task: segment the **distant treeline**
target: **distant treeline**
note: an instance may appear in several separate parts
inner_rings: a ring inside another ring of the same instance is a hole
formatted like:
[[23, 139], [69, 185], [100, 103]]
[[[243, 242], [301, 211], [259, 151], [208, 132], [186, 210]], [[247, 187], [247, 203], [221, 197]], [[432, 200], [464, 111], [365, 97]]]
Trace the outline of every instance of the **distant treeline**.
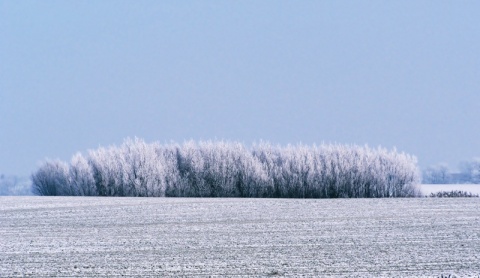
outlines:
[[423, 170], [422, 182], [426, 184], [480, 184], [480, 157], [478, 157], [461, 163], [458, 172], [451, 172], [447, 164], [442, 163], [437, 165], [430, 166]]
[[262, 142], [249, 148], [237, 142], [198, 142], [190, 141], [183, 144], [164, 144], [154, 143], [148, 144], [139, 139], [126, 139], [122, 145], [90, 150], [86, 156], [76, 153], [69, 164], [58, 160], [44, 162], [32, 176], [33, 192], [38, 195], [100, 196], [179, 197], [255, 197], [278, 198], [348, 198], [407, 197], [420, 196], [418, 171], [415, 157], [393, 150], [336, 144], [330, 145], [309, 146], [301, 145], [281, 147]]
[[32, 189], [30, 180], [28, 176], [22, 177], [11, 175], [8, 176], [0, 173], [0, 196], [23, 196], [32, 195]]

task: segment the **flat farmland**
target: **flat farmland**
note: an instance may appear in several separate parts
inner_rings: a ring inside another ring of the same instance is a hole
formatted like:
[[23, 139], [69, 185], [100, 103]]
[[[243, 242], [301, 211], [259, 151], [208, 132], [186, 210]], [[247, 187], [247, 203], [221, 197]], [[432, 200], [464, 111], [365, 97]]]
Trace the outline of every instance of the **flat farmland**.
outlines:
[[329, 199], [315, 200], [293, 199], [160, 198], [26, 197], [0, 197], [0, 277], [118, 277], [122, 276], [155, 277], [162, 276], [209, 277], [241, 276], [254, 277], [283, 276], [326, 277], [371, 277], [385, 276], [403, 277], [422, 276], [437, 277], [454, 274], [463, 277], [480, 277], [480, 198], [349, 199]]

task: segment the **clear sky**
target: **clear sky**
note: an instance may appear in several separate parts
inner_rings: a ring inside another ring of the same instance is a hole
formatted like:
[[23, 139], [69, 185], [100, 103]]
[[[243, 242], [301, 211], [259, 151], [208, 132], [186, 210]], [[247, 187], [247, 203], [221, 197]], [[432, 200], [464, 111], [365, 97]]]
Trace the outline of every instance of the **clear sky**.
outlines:
[[248, 145], [259, 140], [282, 144], [301, 142], [307, 144], [327, 142], [392, 147], [417, 156], [421, 167], [444, 162], [455, 168], [460, 162], [480, 155], [480, 1], [278, 1], [34, 1], [0, 0], [0, 174], [29, 175], [46, 157], [69, 160], [75, 152], [121, 143], [124, 138], [137, 136], [151, 142], [217, 139], [238, 140]]

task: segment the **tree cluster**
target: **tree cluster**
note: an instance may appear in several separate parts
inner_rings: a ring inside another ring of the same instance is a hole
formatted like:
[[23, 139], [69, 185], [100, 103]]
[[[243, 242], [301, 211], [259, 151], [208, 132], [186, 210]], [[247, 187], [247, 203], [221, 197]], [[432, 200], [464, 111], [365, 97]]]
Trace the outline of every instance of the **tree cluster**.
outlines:
[[430, 166], [423, 170], [422, 175], [422, 182], [425, 184], [480, 184], [480, 158], [474, 158], [474, 159], [467, 161], [462, 162], [460, 165], [460, 172], [452, 173], [446, 164], [441, 164]]
[[460, 167], [461, 168], [461, 172], [467, 177], [470, 182], [476, 184], [480, 184], [480, 158], [476, 157], [478, 158], [471, 159], [470, 161], [463, 162]]
[[20, 177], [11, 175], [9, 176], [0, 173], [0, 196], [21, 196], [32, 195], [32, 190], [30, 181], [28, 177]]
[[213, 141], [199, 142], [190, 141], [180, 145], [175, 143], [161, 145], [157, 143], [146, 144], [142, 139], [126, 139], [122, 145], [90, 150], [86, 156], [79, 153], [73, 156], [70, 163], [54, 160], [44, 162], [31, 177], [35, 195], [109, 196], [200, 197], [256, 197], [279, 198], [363, 198], [420, 196], [418, 171], [415, 157], [394, 150], [335, 144], [326, 144], [310, 146], [301, 145], [281, 147], [262, 142], [247, 149], [243, 144], [236, 142]]
[[427, 167], [424, 171], [423, 169], [422, 178], [422, 182], [426, 184], [449, 184], [452, 180], [452, 176], [447, 165], [442, 163], [437, 165]]

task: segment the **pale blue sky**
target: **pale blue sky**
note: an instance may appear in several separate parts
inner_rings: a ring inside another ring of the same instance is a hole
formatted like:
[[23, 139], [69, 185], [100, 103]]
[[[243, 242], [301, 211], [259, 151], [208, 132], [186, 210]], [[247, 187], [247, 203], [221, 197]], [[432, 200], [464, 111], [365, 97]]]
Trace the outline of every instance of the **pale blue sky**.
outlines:
[[480, 155], [480, 1], [143, 1], [0, 1], [0, 174], [29, 175], [45, 157], [67, 160], [76, 152], [122, 142], [125, 137], [137, 137], [160, 142], [209, 139], [237, 140], [248, 144], [261, 140], [282, 144], [303, 142], [307, 144], [327, 142], [391, 147], [416, 155], [422, 167], [445, 161], [455, 168], [459, 162]]

